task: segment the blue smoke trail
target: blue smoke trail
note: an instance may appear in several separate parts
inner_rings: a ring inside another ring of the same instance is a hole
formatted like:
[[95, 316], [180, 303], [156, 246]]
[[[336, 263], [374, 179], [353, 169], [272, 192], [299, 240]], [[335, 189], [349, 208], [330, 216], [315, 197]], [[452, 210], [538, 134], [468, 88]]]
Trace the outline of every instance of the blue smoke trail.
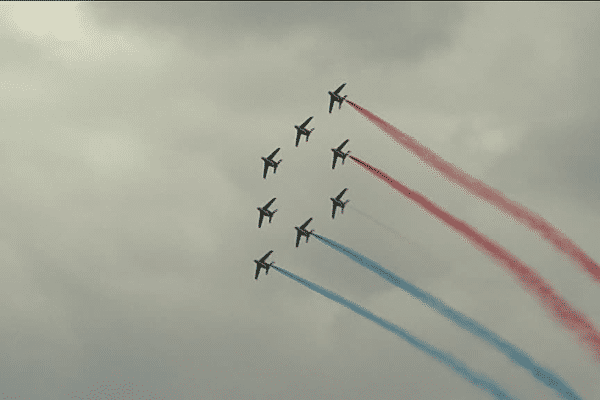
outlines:
[[509, 395], [496, 383], [491, 379], [481, 374], [471, 371], [468, 366], [460, 361], [450, 354], [446, 353], [423, 341], [409, 334], [408, 332], [394, 324], [379, 317], [355, 303], [348, 300], [320, 286], [303, 279], [288, 271], [280, 267], [274, 265], [271, 267], [318, 293], [340, 304], [362, 316], [374, 322], [408, 342], [415, 347], [423, 351], [432, 357], [448, 365], [471, 383], [487, 390], [500, 399], [517, 399]]
[[445, 304], [440, 300], [403, 279], [363, 255], [332, 240], [313, 233], [316, 238], [328, 246], [346, 255], [354, 261], [369, 269], [401, 289], [407, 292], [462, 328], [477, 336], [496, 348], [517, 364], [529, 371], [533, 377], [546, 386], [554, 390], [559, 396], [581, 400], [580, 396], [557, 375], [539, 365], [521, 349], [511, 344], [471, 318]]

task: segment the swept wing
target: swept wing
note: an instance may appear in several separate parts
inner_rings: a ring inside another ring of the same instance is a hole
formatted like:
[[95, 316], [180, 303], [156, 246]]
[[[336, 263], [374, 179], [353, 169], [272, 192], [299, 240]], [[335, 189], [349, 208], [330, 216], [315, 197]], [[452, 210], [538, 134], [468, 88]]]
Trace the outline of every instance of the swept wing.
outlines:
[[336, 149], [339, 151], [341, 151], [344, 146], [349, 142], [349, 139], [347, 139]]
[[260, 260], [260, 262], [265, 262], [268, 257], [269, 257], [271, 253], [272, 255], [273, 250], [271, 250], [263, 256]]
[[273, 157], [277, 154], [280, 149], [281, 148], [277, 148], [276, 150], [267, 157], [267, 159], [272, 160]]
[[346, 188], [341, 192], [340, 192], [336, 198], [338, 201], [342, 199], [341, 198], [347, 190], [347, 188]]
[[312, 217], [308, 219], [300, 228], [301, 229], [305, 229], [309, 223], [310, 223], [313, 218]]
[[313, 118], [315, 116], [312, 116], [306, 120], [300, 127], [301, 128], [305, 128], [308, 124]]
[[265, 210], [267, 210], [273, 203], [276, 199], [277, 198], [274, 198], [270, 200], [263, 208]]
[[338, 89], [336, 89], [334, 93], [336, 94], [340, 94], [338, 93], [343, 89], [346, 84], [347, 83], [343, 83]]

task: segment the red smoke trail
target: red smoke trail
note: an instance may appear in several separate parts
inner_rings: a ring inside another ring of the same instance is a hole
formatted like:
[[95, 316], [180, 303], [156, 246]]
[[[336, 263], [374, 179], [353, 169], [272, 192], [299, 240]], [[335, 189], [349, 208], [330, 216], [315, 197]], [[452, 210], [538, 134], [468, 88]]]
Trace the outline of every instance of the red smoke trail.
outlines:
[[407, 149], [452, 182], [459, 185], [470, 193], [492, 204], [538, 234], [553, 245], [556, 249], [563, 252], [569, 256], [589, 273], [596, 281], [600, 284], [600, 268], [596, 262], [557, 228], [553, 226], [542, 217], [518, 203], [509, 199], [499, 191], [489, 186], [450, 163], [444, 160], [435, 153], [414, 139], [372, 113], [349, 101], [345, 101], [352, 106], [365, 117]]
[[415, 202], [428, 212], [461, 234], [473, 245], [491, 256], [516, 277], [524, 288], [530, 293], [536, 296], [546, 310], [564, 326], [579, 336], [580, 341], [589, 347], [594, 354], [596, 361], [600, 363], [600, 334], [583, 313], [577, 311], [534, 271], [508, 251], [495, 242], [479, 232], [474, 228], [443, 210], [421, 194], [410, 189], [388, 175], [354, 156], [349, 156], [352, 160], [376, 177], [380, 179], [405, 196]]

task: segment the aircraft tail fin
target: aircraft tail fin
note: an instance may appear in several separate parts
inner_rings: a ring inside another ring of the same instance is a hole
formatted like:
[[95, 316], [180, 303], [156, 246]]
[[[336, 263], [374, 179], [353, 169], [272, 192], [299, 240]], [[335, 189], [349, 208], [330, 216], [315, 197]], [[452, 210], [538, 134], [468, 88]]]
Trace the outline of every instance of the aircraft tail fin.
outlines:
[[273, 211], [269, 216], [269, 223], [271, 223], [273, 215], [275, 214], [276, 211], [277, 213], [277, 209]]
[[342, 215], [344, 213], [344, 209], [347, 204], [350, 200], [346, 200], [343, 204], [343, 206], [341, 207], [341, 211]]

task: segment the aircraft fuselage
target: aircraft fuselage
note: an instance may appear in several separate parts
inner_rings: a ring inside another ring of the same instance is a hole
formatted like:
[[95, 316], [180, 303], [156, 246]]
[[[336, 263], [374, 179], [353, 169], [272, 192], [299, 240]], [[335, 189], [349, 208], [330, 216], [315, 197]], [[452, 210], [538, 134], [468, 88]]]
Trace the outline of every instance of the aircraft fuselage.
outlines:
[[257, 208], [262, 214], [268, 216], [268, 217], [272, 217], [275, 211], [276, 210], [272, 211], [261, 208]]
[[334, 198], [330, 198], [334, 203], [335, 205], [340, 207], [344, 209], [345, 203], [340, 200], [338, 200]]
[[295, 126], [295, 127], [299, 133], [305, 135], [309, 135], [311, 133], [314, 128], [310, 130], [309, 130], [305, 128], [300, 127], [296, 125]]
[[277, 164], [276, 163], [274, 160], [263, 157], [261, 157], [263, 161], [269, 165], [269, 166], [273, 167]]
[[306, 240], [308, 243], [308, 239], [309, 237], [312, 233], [312, 231], [307, 231], [306, 229], [298, 228], [300, 227], [295, 227], [295, 229], [299, 232], [301, 236], [306, 236]]
[[347, 153], [345, 153], [339, 150], [332, 148], [331, 150], [339, 157], [343, 159], [346, 157]]
[[268, 271], [269, 267], [270, 269], [271, 264], [267, 264], [267, 263], [256, 260], [254, 260], [257, 265], [261, 268], [263, 268]]

